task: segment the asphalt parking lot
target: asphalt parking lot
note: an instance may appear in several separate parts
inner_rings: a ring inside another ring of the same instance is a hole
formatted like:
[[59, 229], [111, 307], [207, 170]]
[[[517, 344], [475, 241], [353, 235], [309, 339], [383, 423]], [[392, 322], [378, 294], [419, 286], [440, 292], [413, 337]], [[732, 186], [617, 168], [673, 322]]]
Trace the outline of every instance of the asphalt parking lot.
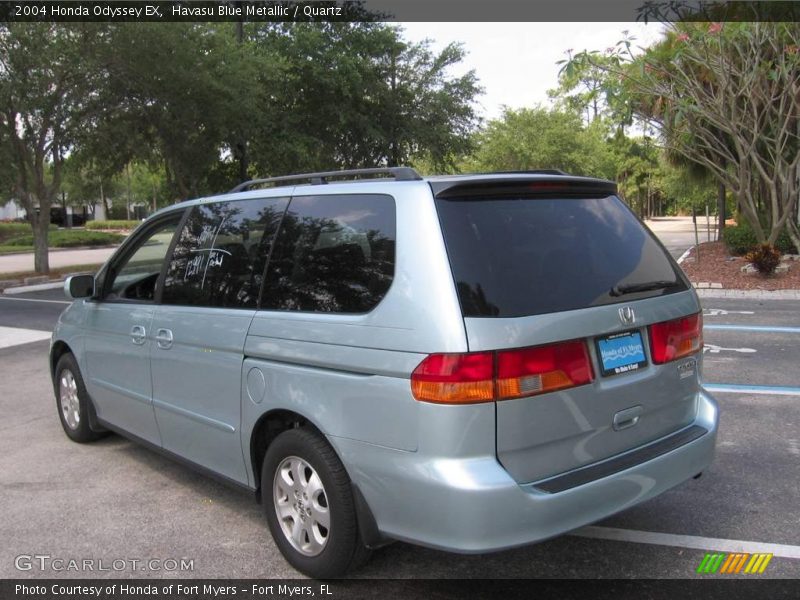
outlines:
[[[4, 416], [0, 431], [0, 577], [298, 577], [273, 544], [259, 507], [249, 494], [228, 488], [115, 435], [88, 446], [71, 443], [61, 431], [48, 372], [46, 339], [19, 344], [23, 329], [47, 334], [66, 304], [60, 289], [0, 297], [0, 407]], [[399, 543], [380, 549], [357, 577], [392, 578], [643, 578], [727, 577], [695, 573], [706, 551], [775, 553], [764, 574], [728, 577], [800, 578], [800, 343], [800, 301], [704, 299], [705, 337], [704, 378], [721, 405], [721, 423], [717, 457], [709, 471], [650, 501], [582, 530], [541, 544], [489, 555], [459, 556]], [[19, 572], [14, 558], [35, 553], [67, 559], [192, 559], [192, 571], [128, 569], [89, 573], [33, 569]]]

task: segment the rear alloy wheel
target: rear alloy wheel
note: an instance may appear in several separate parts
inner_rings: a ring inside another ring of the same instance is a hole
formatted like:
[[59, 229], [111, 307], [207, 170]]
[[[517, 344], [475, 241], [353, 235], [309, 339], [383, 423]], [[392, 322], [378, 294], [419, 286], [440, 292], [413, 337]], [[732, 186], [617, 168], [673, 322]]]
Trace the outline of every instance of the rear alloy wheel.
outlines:
[[273, 485], [273, 500], [279, 523], [285, 537], [298, 552], [309, 557], [317, 556], [323, 551], [329, 538], [330, 522], [330, 512], [324, 487], [318, 475], [311, 465], [301, 458], [293, 456], [284, 459], [276, 470]]
[[68, 353], [60, 357], [55, 370], [54, 384], [58, 411], [62, 426], [67, 436], [74, 441], [81, 443], [90, 442], [105, 436], [105, 432], [95, 432], [90, 428], [88, 415], [90, 407], [88, 396], [76, 360], [72, 354]]
[[271, 443], [266, 453], [262, 469], [262, 495], [267, 520], [276, 545], [290, 564], [303, 573], [314, 578], [338, 577], [363, 563], [369, 552], [362, 544], [359, 534], [350, 480], [338, 456], [322, 436], [310, 430], [301, 428], [284, 431]]

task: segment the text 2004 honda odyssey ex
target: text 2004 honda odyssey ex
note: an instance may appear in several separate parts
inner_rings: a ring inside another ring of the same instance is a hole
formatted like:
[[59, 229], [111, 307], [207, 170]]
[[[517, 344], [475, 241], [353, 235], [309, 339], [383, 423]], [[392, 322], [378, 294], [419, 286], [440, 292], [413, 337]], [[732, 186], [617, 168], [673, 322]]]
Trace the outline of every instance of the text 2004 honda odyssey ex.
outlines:
[[309, 174], [247, 183], [226, 195], [187, 202], [164, 209], [143, 223], [96, 275], [70, 278], [66, 291], [76, 300], [62, 315], [52, 337], [51, 364], [59, 414], [68, 437], [83, 443], [113, 430], [257, 493], [276, 543], [292, 566], [312, 576], [337, 576], [367, 558], [370, 549], [394, 539], [460, 552], [487, 552], [539, 541], [587, 524], [647, 500], [701, 472], [713, 459], [718, 407], [699, 385], [703, 325], [697, 297], [674, 262], [617, 196], [613, 183], [549, 172], [421, 178], [410, 168]]

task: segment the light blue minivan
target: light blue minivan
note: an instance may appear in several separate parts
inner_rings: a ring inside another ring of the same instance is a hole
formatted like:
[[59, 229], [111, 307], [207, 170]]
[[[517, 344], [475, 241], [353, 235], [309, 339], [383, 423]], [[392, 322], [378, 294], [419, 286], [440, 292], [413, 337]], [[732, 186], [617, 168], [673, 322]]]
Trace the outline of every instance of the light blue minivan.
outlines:
[[58, 411], [67, 436], [82, 443], [114, 431], [257, 494], [278, 548], [295, 568], [314, 577], [338, 576], [366, 561], [371, 550], [395, 539], [457, 552], [488, 552], [544, 540], [624, 510], [701, 473], [713, 459], [718, 419], [717, 403], [701, 388], [702, 318], [697, 296], [672, 258], [618, 197], [614, 183], [548, 171], [422, 178], [409, 167], [300, 175], [247, 182], [228, 194], [181, 203], [159, 211], [140, 226], [96, 275], [73, 276], [64, 285], [73, 302], [63, 313], [53, 334], [50, 358]]

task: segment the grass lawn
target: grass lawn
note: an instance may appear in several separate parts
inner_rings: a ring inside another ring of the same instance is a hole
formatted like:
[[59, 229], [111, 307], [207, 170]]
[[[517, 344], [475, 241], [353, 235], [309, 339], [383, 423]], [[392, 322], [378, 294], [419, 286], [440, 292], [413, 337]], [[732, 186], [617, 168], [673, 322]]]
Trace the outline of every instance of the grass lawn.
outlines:
[[[97, 231], [75, 230], [61, 230], [55, 229], [48, 233], [49, 248], [65, 248], [103, 246], [113, 245], [121, 243], [125, 238], [123, 234]], [[16, 252], [33, 252], [33, 236], [28, 224], [10, 224], [2, 223], [0, 227], [0, 254], [6, 254]]]
[[33, 246], [12, 246], [0, 245], [0, 255], [4, 254], [8, 254], [26, 252], [33, 252]]

